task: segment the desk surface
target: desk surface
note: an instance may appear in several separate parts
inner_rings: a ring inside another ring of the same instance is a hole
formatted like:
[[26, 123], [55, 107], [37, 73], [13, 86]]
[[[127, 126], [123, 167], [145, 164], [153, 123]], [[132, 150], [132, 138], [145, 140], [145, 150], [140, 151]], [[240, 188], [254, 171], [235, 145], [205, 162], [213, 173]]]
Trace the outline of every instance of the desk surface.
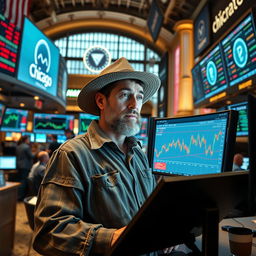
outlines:
[[6, 185], [2, 187], [0, 187], [0, 191], [3, 191], [17, 187], [21, 184], [17, 182], [12, 182], [6, 181]]
[[[246, 228], [256, 229], [256, 223], [252, 222], [252, 220], [256, 220], [256, 216], [252, 217], [236, 218], [229, 219], [225, 219], [220, 222], [219, 227], [219, 256], [227, 256], [231, 255], [229, 248], [228, 232], [222, 230], [221, 227], [223, 225], [228, 225], [240, 227], [243, 226], [248, 227]], [[256, 237], [253, 238], [252, 256], [256, 256]], [[199, 248], [200, 248], [201, 242], [201, 237], [198, 237], [196, 243]]]

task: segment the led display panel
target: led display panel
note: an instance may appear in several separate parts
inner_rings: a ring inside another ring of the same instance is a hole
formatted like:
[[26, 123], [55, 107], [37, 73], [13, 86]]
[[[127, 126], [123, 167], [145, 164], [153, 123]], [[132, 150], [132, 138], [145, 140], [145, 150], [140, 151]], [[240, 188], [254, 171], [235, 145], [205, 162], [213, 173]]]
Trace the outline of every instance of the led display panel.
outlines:
[[227, 72], [229, 83], [231, 87], [237, 84], [244, 82], [249, 79], [256, 74], [256, 43], [255, 26], [252, 14], [249, 14], [221, 41], [222, 49], [223, 47], [224, 56], [227, 68]]
[[248, 125], [247, 108], [247, 102], [243, 102], [241, 103], [233, 104], [228, 106], [228, 109], [234, 110], [238, 111], [238, 118], [237, 131], [236, 135], [239, 136], [248, 136]]
[[59, 49], [55, 46], [53, 42], [42, 33], [29, 19], [25, 18], [22, 39], [18, 71], [17, 78], [22, 81], [30, 85], [46, 92], [54, 96], [58, 95], [57, 94], [58, 75], [59, 59]]
[[0, 72], [7, 74], [11, 76], [15, 76], [16, 74], [16, 68], [18, 51], [20, 42], [20, 38], [21, 34], [19, 29], [1, 14], [0, 15]]
[[1, 131], [18, 132], [22, 132], [26, 131], [27, 124], [28, 110], [18, 109], [10, 108], [6, 108], [3, 118], [1, 127]]
[[38, 113], [34, 113], [34, 123], [33, 130], [35, 133], [56, 134], [64, 134], [65, 129], [68, 129], [73, 130], [74, 126], [74, 116], [72, 115], [58, 114]]
[[201, 93], [203, 94], [203, 99], [206, 99], [215, 95], [225, 90], [228, 86], [228, 85], [224, 64], [221, 52], [220, 47], [221, 46], [217, 45], [199, 62], [201, 77], [202, 78], [203, 90]]

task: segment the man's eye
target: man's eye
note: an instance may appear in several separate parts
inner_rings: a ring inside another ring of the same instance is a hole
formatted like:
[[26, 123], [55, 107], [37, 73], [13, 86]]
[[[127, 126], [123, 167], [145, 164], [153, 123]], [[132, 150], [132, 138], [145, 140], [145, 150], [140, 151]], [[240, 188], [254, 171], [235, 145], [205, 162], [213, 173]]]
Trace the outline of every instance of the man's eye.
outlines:
[[138, 95], [137, 98], [139, 100], [143, 100], [144, 96], [142, 95]]

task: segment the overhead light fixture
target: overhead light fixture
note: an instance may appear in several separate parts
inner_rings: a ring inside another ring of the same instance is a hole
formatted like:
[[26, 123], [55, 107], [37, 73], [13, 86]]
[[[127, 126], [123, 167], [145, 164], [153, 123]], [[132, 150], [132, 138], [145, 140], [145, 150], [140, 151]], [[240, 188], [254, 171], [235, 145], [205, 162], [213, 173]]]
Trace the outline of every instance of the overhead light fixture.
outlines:
[[39, 100], [39, 96], [34, 96], [34, 100]]
[[25, 105], [25, 103], [20, 103], [19, 105], [20, 107], [24, 107]]

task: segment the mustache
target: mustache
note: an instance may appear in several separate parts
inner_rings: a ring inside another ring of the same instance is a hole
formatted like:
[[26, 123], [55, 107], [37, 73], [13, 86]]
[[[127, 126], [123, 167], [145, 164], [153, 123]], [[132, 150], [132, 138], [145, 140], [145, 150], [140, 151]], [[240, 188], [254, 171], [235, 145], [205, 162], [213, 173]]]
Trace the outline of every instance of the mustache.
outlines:
[[139, 119], [140, 117], [140, 113], [138, 111], [131, 109], [132, 110], [128, 110], [124, 112], [124, 115], [126, 115], [129, 114], [127, 115], [131, 114], [136, 115]]

